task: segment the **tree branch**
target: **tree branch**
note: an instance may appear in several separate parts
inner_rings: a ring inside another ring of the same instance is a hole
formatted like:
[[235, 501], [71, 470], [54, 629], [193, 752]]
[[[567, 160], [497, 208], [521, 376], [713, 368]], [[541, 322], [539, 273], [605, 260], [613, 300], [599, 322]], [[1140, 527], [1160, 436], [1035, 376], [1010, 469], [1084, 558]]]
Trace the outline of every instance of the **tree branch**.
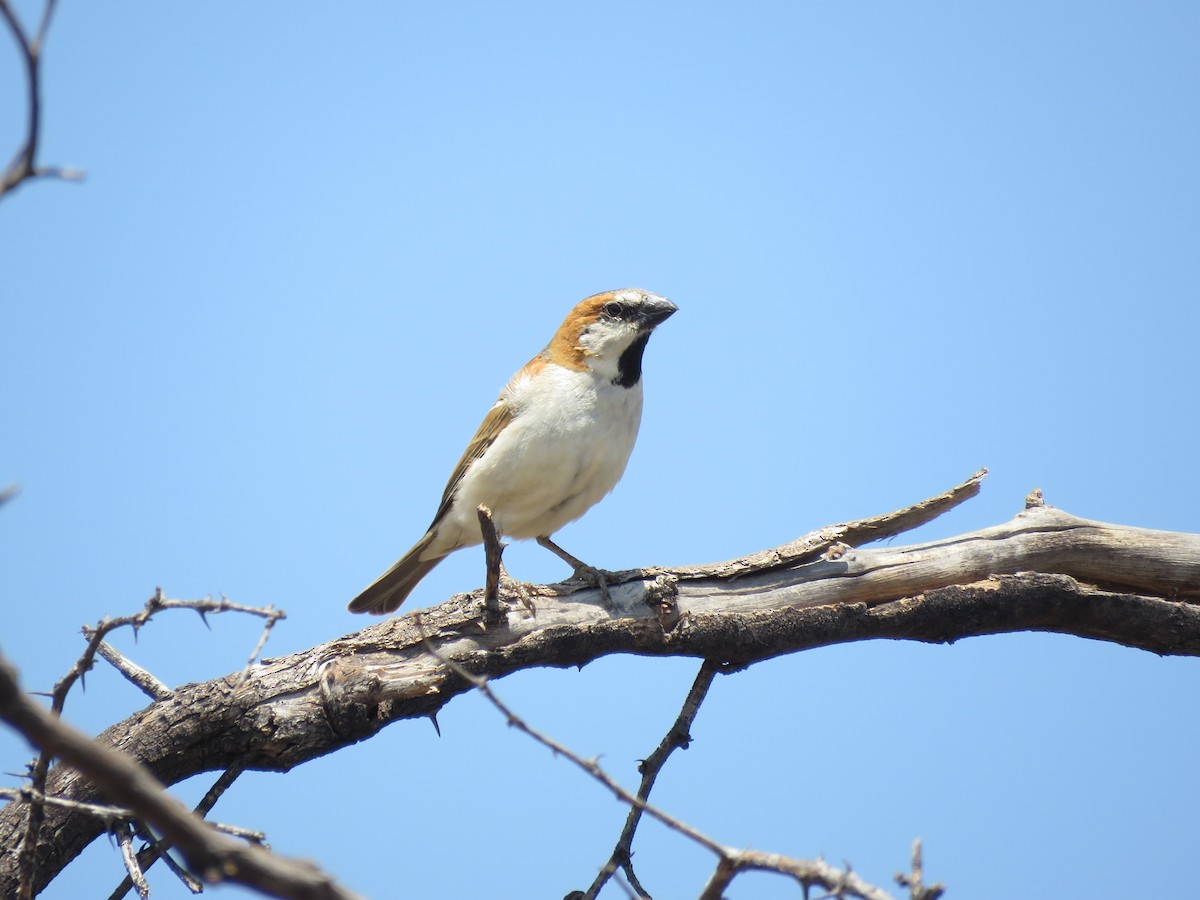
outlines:
[[[430, 654], [471, 683], [505, 718], [506, 724], [525, 734], [585, 772], [639, 814], [645, 813], [719, 857], [716, 871], [702, 895], [702, 900], [721, 900], [724, 889], [738, 872], [753, 869], [769, 870], [796, 878], [807, 892], [811, 885], [818, 885], [843, 897], [864, 900], [891, 900], [887, 893], [859, 878], [850, 869], [840, 870], [821, 861], [798, 860], [778, 855], [725, 847], [704, 833], [658, 808], [647, 803], [644, 796], [657, 773], [656, 768], [648, 783], [644, 780], [638, 795], [630, 793], [604, 770], [595, 759], [586, 759], [559, 742], [529, 725], [493, 692], [486, 678], [474, 676], [430, 646]], [[717, 668], [706, 661], [680, 716], [693, 716]], [[678, 743], [676, 739], [670, 748], [663, 751], [657, 764], [659, 768]], [[627, 869], [631, 885], [645, 896], [631, 870]], [[566, 900], [587, 897], [576, 892], [568, 895]], [[422, 627], [418, 612], [417, 625]]]
[[[251, 607], [209, 597], [198, 600], [178, 600], [166, 598], [161, 587], [157, 587], [142, 609], [137, 614], [115, 618], [106, 618], [93, 627], [85, 626], [83, 631], [88, 643], [83, 652], [65, 676], [56, 683], [51, 694], [51, 715], [60, 716], [71, 688], [93, 667], [95, 657], [99, 652], [124, 674], [153, 696], [157, 689], [167, 690], [150, 675], [137, 667], [133, 667], [157, 684], [151, 685], [114, 660], [115, 649], [108, 654], [101, 653], [105, 637], [118, 628], [131, 627], [135, 633], [159, 611], [167, 609], [190, 609], [198, 613], [207, 624], [206, 613], [234, 611], [259, 616], [267, 620], [261, 637], [250, 657], [242, 677], [246, 679], [274, 623], [286, 614], [272, 608]], [[15, 859], [20, 873], [15, 894], [20, 900], [30, 900], [37, 891], [37, 862], [34, 852], [45, 817], [43, 803], [33, 798], [29, 805], [21, 848]], [[48, 748], [34, 741], [40, 751], [31, 768], [31, 796], [36, 798], [45, 796], [50, 763], [53, 755]], [[166, 697], [155, 698], [168, 699], [172, 694], [168, 689]]]
[[22, 26], [7, 0], [0, 0], [0, 14], [16, 42], [26, 73], [28, 113], [26, 137], [10, 164], [0, 177], [0, 198], [28, 180], [47, 177], [78, 181], [84, 178], [82, 171], [61, 167], [39, 167], [36, 162], [41, 126], [40, 60], [42, 51], [56, 4], [56, 0], [46, 0], [36, 33], [31, 37]]
[[[1050, 631], [1109, 641], [1161, 654], [1200, 655], [1200, 537], [1090, 522], [1046, 506], [1033, 506], [1002, 525], [908, 547], [842, 547], [889, 531], [878, 521], [903, 522], [908, 511], [826, 529], [753, 557], [668, 574], [656, 569], [624, 573], [610, 585], [612, 605], [604, 606], [595, 589], [538, 593], [536, 610], [513, 607], [500, 627], [484, 627], [481, 593], [456, 597], [419, 614], [440, 655], [474, 676], [493, 678], [536, 666], [578, 666], [611, 653], [697, 657], [733, 668], [799, 650], [878, 637], [944, 643], [970, 636], [1019, 631]], [[177, 689], [172, 701], [155, 703], [100, 735], [99, 742], [125, 750], [167, 784], [239, 762], [249, 769], [283, 771], [373, 735], [397, 719], [431, 716], [472, 683], [426, 652], [414, 613], [377, 624], [304, 652], [262, 662], [245, 678], [222, 678]], [[52, 836], [37, 845], [39, 880], [48, 880], [102, 830], [92, 818], [54, 809]], [[63, 766], [52, 771], [47, 792], [88, 802], [99, 798], [87, 781]], [[19, 847], [23, 811], [0, 809], [0, 846]], [[11, 855], [0, 861], [0, 897], [14, 892]]]
[[908, 887], [910, 900], [938, 900], [945, 892], [944, 886], [939, 883], [924, 885], [924, 871], [922, 841], [918, 839], [913, 842], [911, 858], [911, 873], [898, 873], [895, 877], [896, 882], [902, 887]]
[[[244, 769], [235, 764], [224, 772], [209, 789], [193, 811], [198, 817], [205, 818], [221, 796], [234, 782]], [[149, 835], [148, 845], [137, 854], [137, 864], [143, 872], [148, 869], [160, 858], [166, 859], [169, 865], [172, 858], [165, 852], [171, 848]], [[110, 895], [109, 900], [120, 900], [135, 886], [132, 877], [127, 877]]]
[[593, 900], [616, 871], [620, 868], [639, 897], [649, 896], [634, 873], [632, 865], [632, 843], [643, 814], [646, 802], [657, 778], [670, 755], [677, 749], [687, 749], [691, 742], [690, 728], [720, 666], [705, 659], [675, 721], [655, 750], [638, 766], [642, 777], [636, 797], [636, 802], [632, 802], [627, 819], [609, 860], [586, 891], [579, 895], [580, 900]]
[[127, 803], [138, 818], [150, 824], [181, 851], [191, 868], [208, 883], [230, 882], [249, 886], [271, 896], [301, 900], [352, 900], [356, 897], [310, 863], [283, 859], [260, 848], [224, 836], [198, 818], [166, 793], [164, 786], [127, 755], [108, 748], [68, 726], [21, 693], [13, 668], [0, 658], [0, 717], [46, 752], [52, 754], [77, 771], [86, 772], [98, 789]]

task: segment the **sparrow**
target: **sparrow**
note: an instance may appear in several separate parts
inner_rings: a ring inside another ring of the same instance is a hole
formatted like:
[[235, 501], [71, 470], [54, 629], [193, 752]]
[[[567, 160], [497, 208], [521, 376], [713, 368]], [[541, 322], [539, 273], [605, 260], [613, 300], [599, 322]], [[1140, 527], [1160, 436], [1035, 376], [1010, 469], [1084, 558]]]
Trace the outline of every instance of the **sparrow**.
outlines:
[[351, 613], [393, 613], [423, 578], [451, 552], [483, 543], [477, 507], [489, 507], [498, 534], [514, 539], [535, 539], [581, 572], [598, 573], [558, 547], [550, 538], [553, 533], [581, 516], [614, 488], [626, 468], [638, 431], [643, 407], [642, 360], [647, 341], [656, 327], [678, 310], [673, 302], [645, 290], [630, 288], [591, 295], [572, 308], [546, 347], [512, 377], [474, 435], [450, 477], [430, 527], [411, 550], [348, 604]]

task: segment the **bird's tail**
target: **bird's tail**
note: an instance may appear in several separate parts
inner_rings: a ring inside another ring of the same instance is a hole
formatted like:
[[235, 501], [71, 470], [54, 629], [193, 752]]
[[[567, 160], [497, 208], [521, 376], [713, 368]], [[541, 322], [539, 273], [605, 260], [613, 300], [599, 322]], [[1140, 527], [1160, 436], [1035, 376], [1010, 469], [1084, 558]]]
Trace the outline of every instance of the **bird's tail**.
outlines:
[[417, 585], [445, 556], [421, 561], [420, 555], [433, 540], [432, 530], [396, 563], [349, 603], [348, 610], [354, 613], [367, 613], [382, 615], [394, 612]]

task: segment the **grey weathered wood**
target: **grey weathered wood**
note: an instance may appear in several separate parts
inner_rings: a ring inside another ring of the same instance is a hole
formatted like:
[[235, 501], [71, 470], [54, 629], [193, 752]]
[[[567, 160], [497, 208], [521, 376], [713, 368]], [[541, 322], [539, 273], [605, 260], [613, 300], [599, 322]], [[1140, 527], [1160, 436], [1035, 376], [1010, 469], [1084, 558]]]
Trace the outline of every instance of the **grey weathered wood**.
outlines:
[[[480, 592], [457, 596], [435, 607], [390, 619], [303, 652], [264, 661], [243, 681], [241, 673], [183, 687], [105, 731], [98, 739], [129, 753], [167, 784], [238, 762], [246, 768], [281, 771], [371, 736], [397, 719], [431, 715], [471, 686], [423, 648], [428, 638], [443, 657], [473, 673], [493, 678], [533, 666], [577, 666], [612, 653], [704, 657], [730, 668], [812, 647], [876, 638], [945, 642], [968, 636], [1027, 630], [1051, 631], [1110, 641], [1161, 654], [1200, 655], [1200, 536], [1090, 522], [1049, 507], [1034, 506], [1004, 524], [950, 538], [904, 547], [861, 548], [839, 542], [888, 536], [875, 520], [830, 528], [753, 557], [668, 573], [652, 570], [623, 573], [611, 588], [613, 608], [601, 606], [597, 592], [560, 585], [534, 590], [535, 611], [514, 604], [500, 623], [485, 626]], [[99, 822], [84, 815], [50, 808], [39, 851], [39, 883], [47, 882], [102, 830]], [[13, 804], [0, 812], [0, 896], [11, 896], [25, 810]], [[60, 766], [53, 771], [46, 791], [84, 801], [101, 799], [80, 776]]]

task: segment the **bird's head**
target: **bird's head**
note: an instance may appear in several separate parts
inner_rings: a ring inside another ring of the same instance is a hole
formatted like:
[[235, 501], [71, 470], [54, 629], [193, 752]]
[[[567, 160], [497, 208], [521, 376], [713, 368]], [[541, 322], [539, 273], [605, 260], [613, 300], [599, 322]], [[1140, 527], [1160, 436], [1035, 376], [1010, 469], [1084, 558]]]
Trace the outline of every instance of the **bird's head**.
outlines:
[[569, 313], [547, 348], [549, 359], [559, 365], [578, 370], [589, 369], [610, 376], [614, 383], [630, 388], [640, 381], [642, 354], [651, 332], [677, 310], [677, 306], [665, 298], [639, 288], [627, 288], [596, 294], [583, 300]]

